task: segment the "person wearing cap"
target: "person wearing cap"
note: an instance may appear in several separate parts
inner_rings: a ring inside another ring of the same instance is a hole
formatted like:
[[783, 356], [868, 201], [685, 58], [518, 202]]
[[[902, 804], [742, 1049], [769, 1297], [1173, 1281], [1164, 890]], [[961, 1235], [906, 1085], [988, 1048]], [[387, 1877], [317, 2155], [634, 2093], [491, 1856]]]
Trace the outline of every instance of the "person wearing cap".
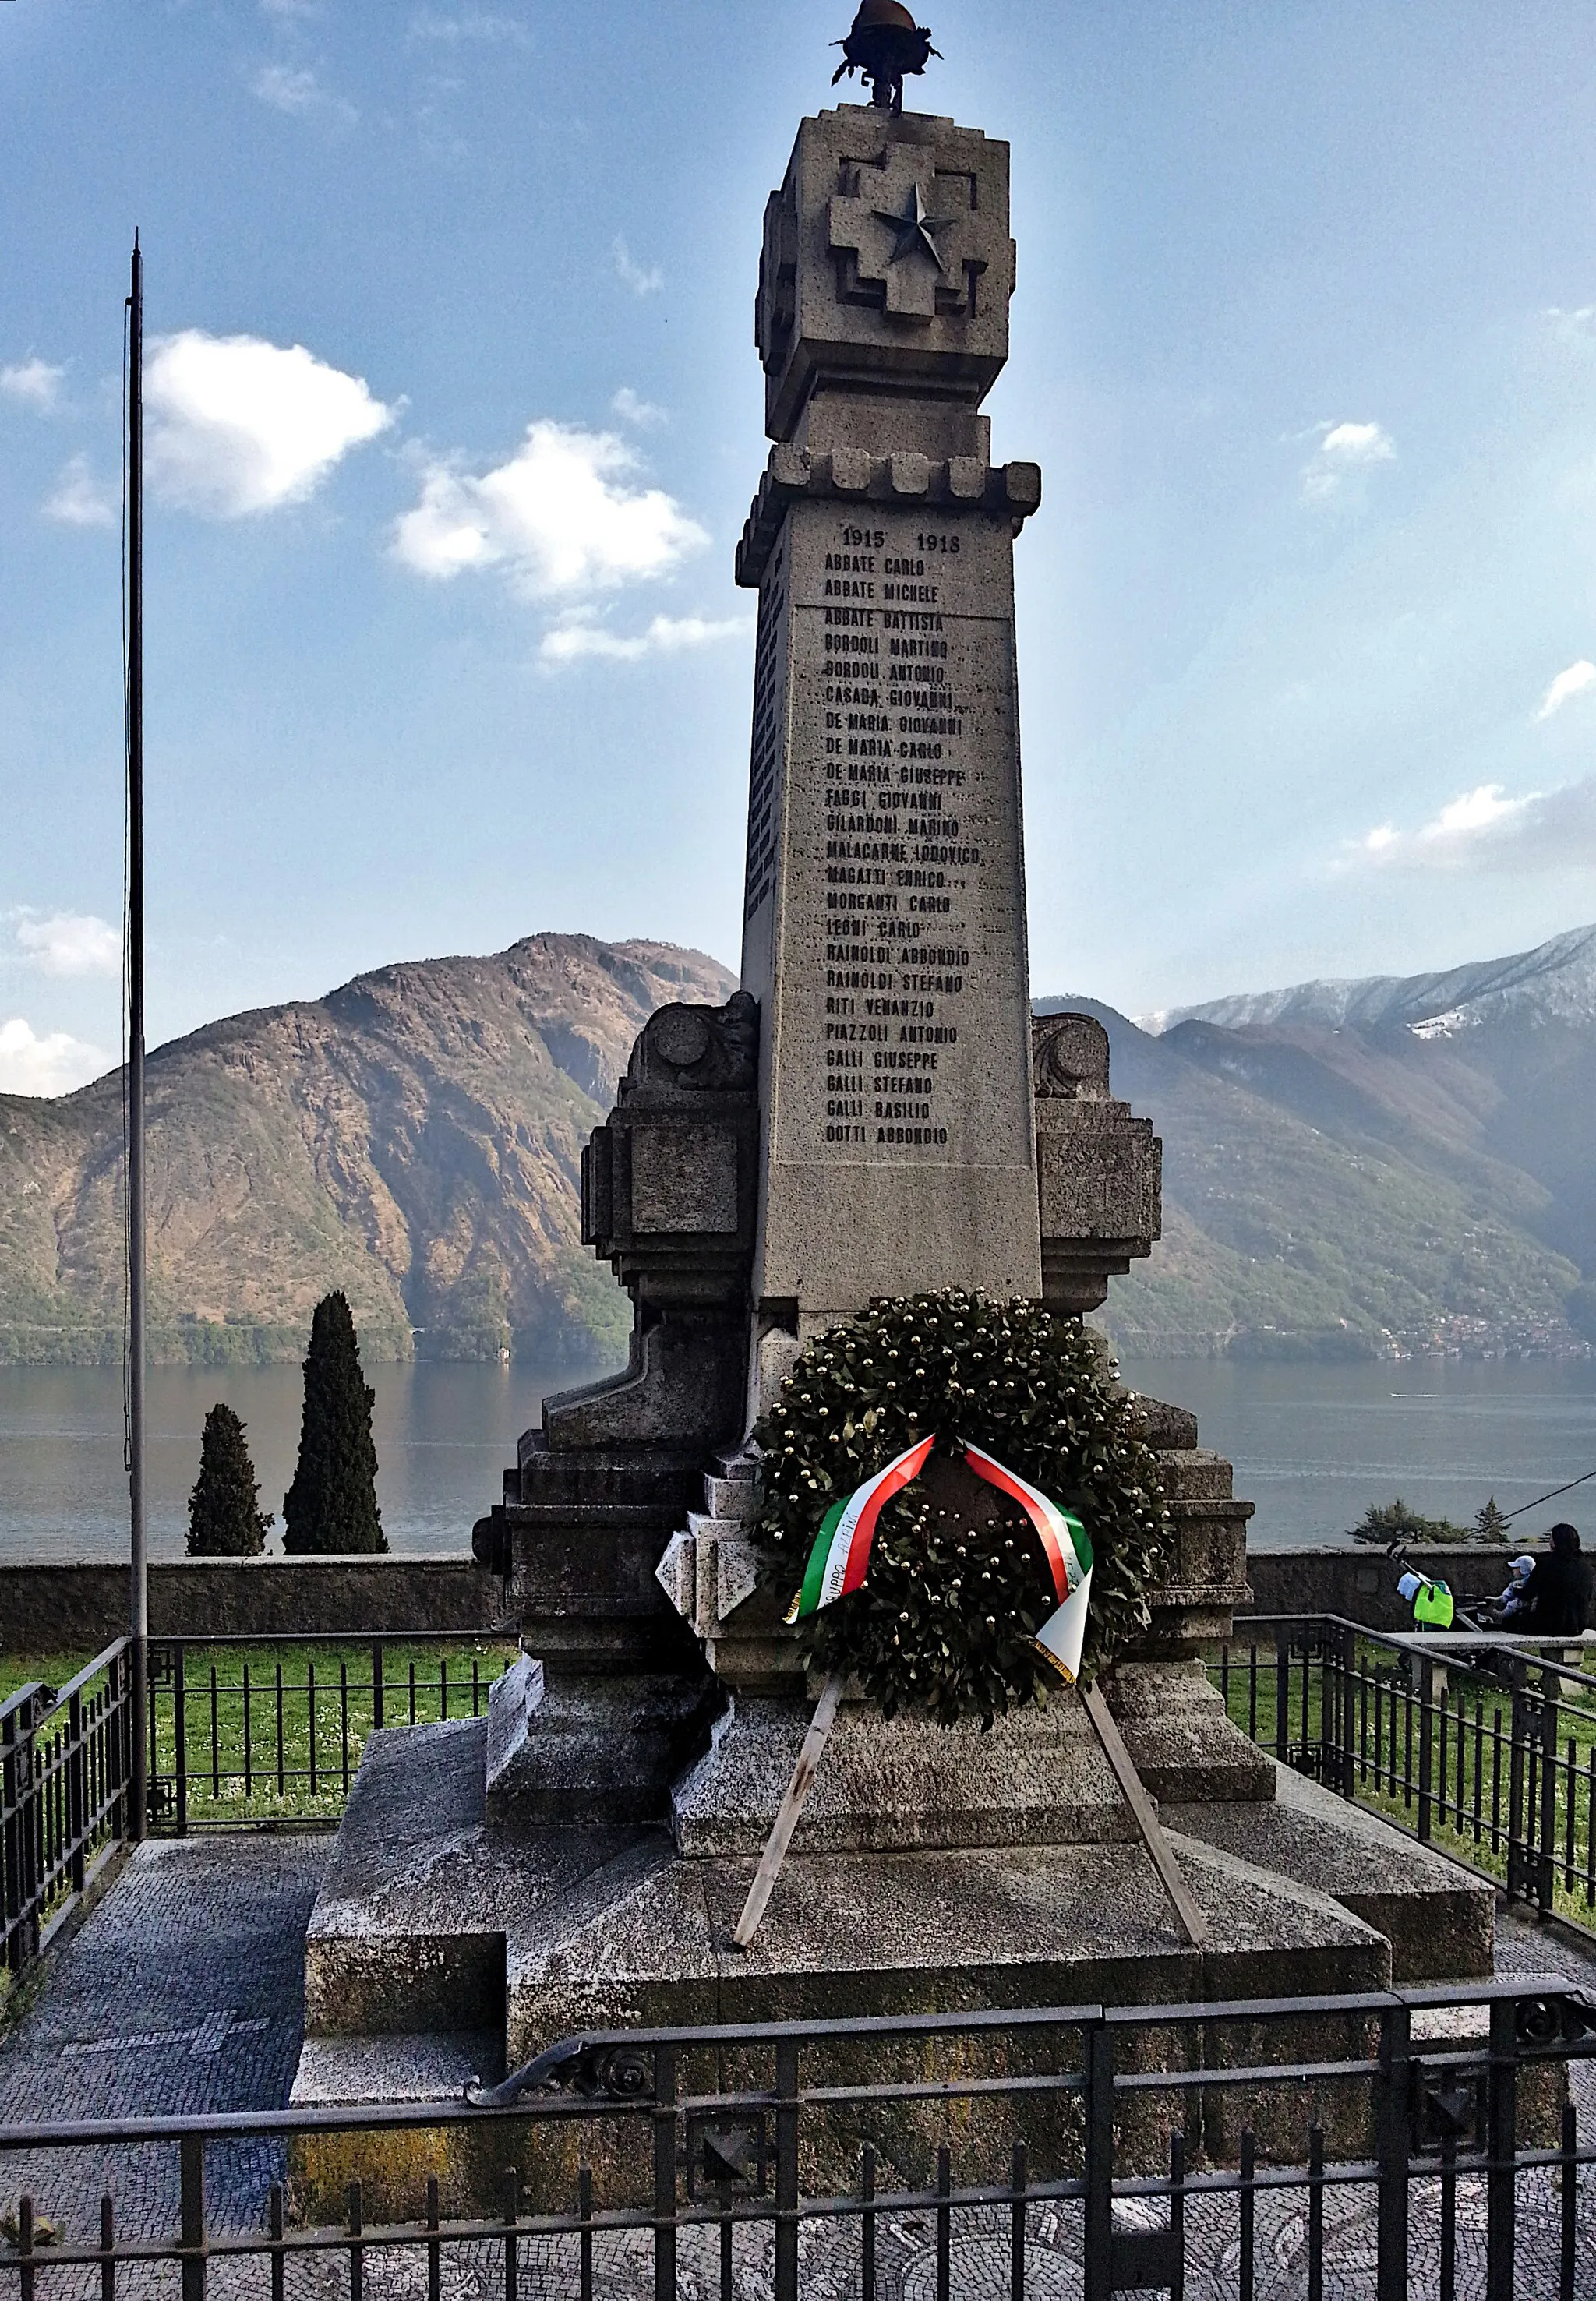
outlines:
[[1525, 1626], [1532, 1636], [1576, 1637], [1588, 1627], [1593, 1579], [1591, 1564], [1582, 1554], [1579, 1534], [1572, 1525], [1563, 1521], [1550, 1529], [1550, 1553], [1537, 1560], [1524, 1588]]
[[1527, 1611], [1525, 1587], [1537, 1562], [1533, 1554], [1522, 1553], [1510, 1560], [1508, 1583], [1494, 1602], [1504, 1620], [1522, 1618]]
[[1449, 1586], [1443, 1581], [1419, 1574], [1410, 1569], [1401, 1575], [1397, 1585], [1398, 1593], [1413, 1609], [1415, 1628], [1420, 1631], [1450, 1629], [1454, 1620], [1455, 1602]]

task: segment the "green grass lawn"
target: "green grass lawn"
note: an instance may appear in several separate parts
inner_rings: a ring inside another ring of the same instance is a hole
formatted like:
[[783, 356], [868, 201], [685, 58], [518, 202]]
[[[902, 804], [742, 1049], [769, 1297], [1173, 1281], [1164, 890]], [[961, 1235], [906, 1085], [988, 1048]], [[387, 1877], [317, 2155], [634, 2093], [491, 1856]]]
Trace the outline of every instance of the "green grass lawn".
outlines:
[[[1452, 1668], [1449, 1678], [1444, 1743], [1439, 1714], [1433, 1719], [1433, 1774], [1431, 1831], [1435, 1846], [1505, 1883], [1508, 1863], [1506, 1836], [1510, 1783], [1511, 1693], [1500, 1680]], [[1558, 1706], [1554, 1904], [1557, 1914], [1588, 1928], [1596, 1922], [1596, 1893], [1592, 1887], [1593, 1836], [1596, 1832], [1596, 1678], [1583, 1690], [1566, 1680]], [[1354, 1692], [1354, 1744], [1359, 1754], [1357, 1802], [1410, 1828], [1416, 1827], [1419, 1734], [1417, 1699], [1411, 1703], [1411, 1755], [1408, 1745], [1409, 1710], [1400, 1673], [1396, 1675], [1395, 1727], [1392, 1721], [1393, 1656], [1388, 1648], [1369, 1641], [1358, 1647], [1362, 1684]], [[1233, 1649], [1227, 1705], [1232, 1719], [1269, 1749], [1276, 1748], [1277, 1680], [1273, 1651], [1259, 1650], [1256, 1693], [1249, 1682], [1245, 1650]], [[1311, 1663], [1305, 1682], [1300, 1656], [1291, 1668], [1286, 1699], [1286, 1741], [1291, 1747], [1319, 1744], [1326, 1709], [1324, 1672]], [[1475, 1815], [1476, 1795], [1481, 1812], [1477, 1837]], [[1500, 1820], [1492, 1845], [1493, 1810]], [[1217, 1681], [1217, 1659], [1209, 1665]]]
[[[378, 1712], [371, 1639], [317, 1644], [288, 1641], [266, 1645], [185, 1645], [181, 1698], [159, 1643], [152, 1648], [156, 1716], [150, 1770], [159, 1804], [157, 1828], [171, 1828], [179, 1821], [178, 1753], [180, 1705], [186, 1763], [184, 1809], [190, 1828], [253, 1820], [336, 1823]], [[489, 1686], [516, 1654], [514, 1641], [485, 1638], [432, 1643], [381, 1642], [382, 1718], [389, 1728], [473, 1716], [486, 1710]], [[0, 1658], [0, 1700], [31, 1678], [63, 1686], [92, 1658], [79, 1653]]]

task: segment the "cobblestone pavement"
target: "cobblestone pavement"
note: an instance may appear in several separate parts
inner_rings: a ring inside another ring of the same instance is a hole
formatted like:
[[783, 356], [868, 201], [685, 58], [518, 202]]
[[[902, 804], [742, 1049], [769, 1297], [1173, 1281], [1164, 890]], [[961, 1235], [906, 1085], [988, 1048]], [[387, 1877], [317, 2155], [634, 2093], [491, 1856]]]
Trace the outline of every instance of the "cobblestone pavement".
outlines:
[[[0, 2118], [6, 2121], [277, 2107], [286, 2101], [301, 2041], [303, 1934], [330, 1843], [327, 1838], [252, 1836], [153, 1844], [139, 1849], [74, 1941], [53, 1961], [42, 1993], [0, 2046]], [[178, 2219], [176, 2151], [113, 2146], [60, 2155], [40, 2152], [0, 2160], [0, 2216], [25, 2189], [71, 2244], [97, 2240], [101, 2193], [113, 2192], [119, 2237], [166, 2235]], [[700, 2227], [680, 2233], [681, 2301], [768, 2300], [773, 2263], [770, 2231], [756, 2222], [737, 2230], [728, 2288], [723, 2286], [719, 2232]], [[207, 2211], [214, 2233], [260, 2231], [270, 2184], [284, 2176], [281, 2149], [253, 2141], [207, 2151]], [[1276, 2190], [1258, 2198], [1257, 2290], [1260, 2301], [1297, 2301], [1308, 2293], [1308, 2213], [1303, 2193]], [[1373, 2191], [1333, 2186], [1325, 2194], [1325, 2301], [1362, 2301], [1372, 2288], [1375, 2236]], [[1040, 2301], [1068, 2301], [1082, 2292], [1080, 2206], [1033, 2205], [1027, 2218], [1025, 2290]], [[950, 2290], [961, 2301], [997, 2301], [1009, 2291], [1010, 2232], [1007, 2211], [956, 2214], [950, 2249]], [[1193, 2195], [1187, 2203], [1188, 2295], [1210, 2301], [1235, 2295], [1239, 2243], [1234, 2198]], [[878, 2301], [932, 2301], [937, 2289], [935, 2230], [929, 2214], [882, 2214], [877, 2229]], [[1518, 2292], [1525, 2301], [1555, 2301], [1559, 2200], [1554, 2175], [1535, 2170], [1519, 2179]], [[806, 2223], [799, 2247], [804, 2301], [843, 2301], [863, 2287], [856, 2225]], [[1507, 1975], [1556, 1970], [1596, 1989], [1596, 1955], [1506, 1912], [1499, 1913], [1498, 1970]], [[600, 2301], [632, 2301], [654, 2290], [648, 2235], [599, 2233], [594, 2247], [594, 2290]], [[447, 2301], [496, 2301], [506, 2293], [505, 2245], [480, 2241], [444, 2248], [440, 2287]], [[579, 2291], [576, 2240], [518, 2240], [516, 2301]], [[425, 2255], [369, 2249], [363, 2259], [363, 2301], [427, 2301]], [[1483, 2185], [1466, 2179], [1457, 2185], [1457, 2295], [1483, 2294]], [[1410, 2295], [1439, 2293], [1439, 2184], [1413, 2189]], [[347, 2247], [288, 2262], [288, 2301], [348, 2301], [352, 2280]], [[214, 2301], [271, 2301], [265, 2258], [213, 2259], [207, 2288]], [[1596, 2294], [1596, 2180], [1581, 2183], [1576, 2294]], [[95, 2301], [99, 2272], [63, 2267], [38, 2272], [36, 2301]], [[163, 2263], [121, 2272], [122, 2301], [178, 2294], [177, 2265]], [[1596, 2063], [1571, 2071], [1583, 2138], [1596, 2129]], [[1162, 2206], [1129, 2206], [1124, 2217], [1156, 2224]], [[0, 2301], [9, 2301], [6, 2247], [0, 2240]]]
[[[180, 2115], [279, 2106], [287, 2100], [302, 2043], [304, 1934], [331, 1843], [330, 1837], [253, 1834], [150, 1842], [138, 1848], [73, 1940], [53, 1959], [38, 1996], [0, 2045], [0, 2122]], [[40, 2212], [78, 2242], [97, 2242], [101, 2195], [112, 2191], [121, 2232], [158, 2232], [175, 2222], [179, 2186], [175, 2147], [148, 2147], [0, 2157], [0, 2214], [28, 2191]], [[281, 2177], [283, 2150], [271, 2141], [227, 2144], [207, 2153], [207, 2208], [221, 2226], [251, 2226], [263, 2216], [269, 2184]]]

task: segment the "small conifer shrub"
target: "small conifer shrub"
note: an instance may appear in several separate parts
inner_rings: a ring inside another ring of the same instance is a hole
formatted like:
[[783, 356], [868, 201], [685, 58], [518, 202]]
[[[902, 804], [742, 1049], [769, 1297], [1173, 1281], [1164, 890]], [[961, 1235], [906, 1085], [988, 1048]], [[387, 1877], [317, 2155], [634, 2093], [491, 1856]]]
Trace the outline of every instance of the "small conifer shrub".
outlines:
[[1354, 1541], [1388, 1546], [1398, 1544], [1450, 1544], [1469, 1539], [1469, 1531], [1444, 1518], [1427, 1518], [1398, 1496], [1389, 1504], [1370, 1504], [1361, 1520], [1347, 1532]]
[[284, 1501], [284, 1550], [290, 1553], [377, 1553], [389, 1550], [376, 1495], [377, 1459], [371, 1424], [375, 1393], [364, 1382], [354, 1319], [345, 1293], [335, 1291], [315, 1307], [309, 1348], [304, 1365], [305, 1388], [301, 1439], [295, 1477]]
[[1506, 1544], [1509, 1537], [1508, 1520], [1492, 1494], [1475, 1515], [1474, 1532], [1477, 1539], [1495, 1544]]
[[275, 1518], [258, 1510], [258, 1482], [247, 1442], [245, 1427], [234, 1410], [220, 1401], [207, 1413], [203, 1430], [199, 1476], [190, 1495], [187, 1554], [196, 1557], [255, 1557], [263, 1554], [265, 1535]]

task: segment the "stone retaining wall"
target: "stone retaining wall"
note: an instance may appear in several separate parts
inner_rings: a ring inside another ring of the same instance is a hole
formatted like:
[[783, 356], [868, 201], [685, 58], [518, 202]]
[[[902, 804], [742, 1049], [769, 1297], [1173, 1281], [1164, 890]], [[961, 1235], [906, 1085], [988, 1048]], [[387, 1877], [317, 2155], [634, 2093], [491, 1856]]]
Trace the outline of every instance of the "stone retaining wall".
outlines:
[[[294, 1636], [318, 1631], [386, 1633], [423, 1628], [472, 1634], [491, 1628], [500, 1618], [500, 1582], [469, 1558], [389, 1558], [379, 1559], [273, 1558], [256, 1561], [192, 1560], [151, 1565], [149, 1620], [155, 1635]], [[0, 1564], [0, 1653], [50, 1654], [95, 1651], [122, 1633], [129, 1615], [127, 1569], [113, 1566], [46, 1562], [33, 1565]]]
[[[1412, 1627], [1411, 1611], [1396, 1593], [1397, 1570], [1379, 1548], [1324, 1548], [1249, 1550], [1248, 1576], [1255, 1594], [1251, 1611], [1258, 1614], [1337, 1613], [1382, 1631]], [[1508, 1561], [1523, 1544], [1508, 1545], [1423, 1546], [1413, 1553], [1421, 1569], [1446, 1581], [1462, 1605], [1500, 1591], [1506, 1584]]]
[[[380, 1559], [272, 1559], [256, 1561], [190, 1560], [151, 1566], [151, 1626], [156, 1635], [293, 1636], [316, 1631], [387, 1633], [425, 1627], [472, 1635], [501, 1621], [501, 1583], [469, 1558], [389, 1558]], [[60, 1653], [96, 1650], [121, 1633], [127, 1617], [127, 1572], [114, 1565], [0, 1564], [0, 1653]], [[1258, 1614], [1336, 1612], [1383, 1629], [1408, 1627], [1408, 1611], [1395, 1594], [1393, 1569], [1377, 1550], [1325, 1549], [1249, 1550], [1248, 1571]], [[1427, 1569], [1445, 1577], [1464, 1603], [1502, 1586], [1508, 1551], [1473, 1547], [1425, 1550]]]

